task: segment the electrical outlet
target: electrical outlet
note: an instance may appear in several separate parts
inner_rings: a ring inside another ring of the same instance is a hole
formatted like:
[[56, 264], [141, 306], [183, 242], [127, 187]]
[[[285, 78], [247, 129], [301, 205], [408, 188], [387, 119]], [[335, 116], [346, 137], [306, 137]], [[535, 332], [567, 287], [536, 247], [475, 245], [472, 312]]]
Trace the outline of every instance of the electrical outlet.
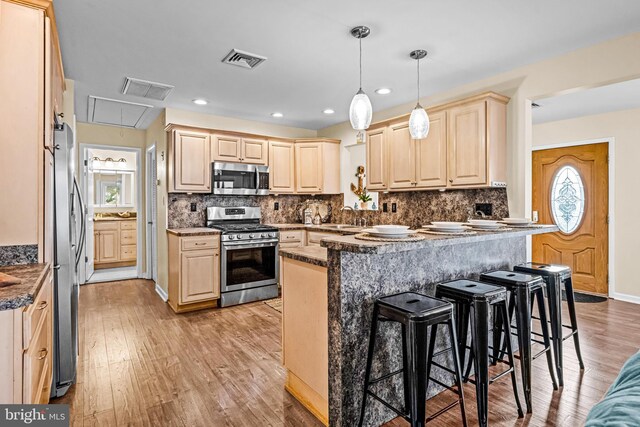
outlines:
[[274, 202], [274, 209], [275, 211], [279, 210], [279, 202]]
[[196, 212], [197, 210], [197, 204], [196, 202], [192, 202], [190, 205], [190, 211], [192, 212]]
[[397, 205], [396, 203], [392, 203], [391, 208], [392, 213], [396, 213], [397, 211]]
[[484, 215], [488, 216], [492, 216], [493, 214], [493, 207], [491, 203], [476, 203], [475, 206], [474, 214], [478, 215], [478, 212], [482, 212]]
[[382, 206], [383, 213], [384, 212], [388, 212], [388, 205], [385, 201]]

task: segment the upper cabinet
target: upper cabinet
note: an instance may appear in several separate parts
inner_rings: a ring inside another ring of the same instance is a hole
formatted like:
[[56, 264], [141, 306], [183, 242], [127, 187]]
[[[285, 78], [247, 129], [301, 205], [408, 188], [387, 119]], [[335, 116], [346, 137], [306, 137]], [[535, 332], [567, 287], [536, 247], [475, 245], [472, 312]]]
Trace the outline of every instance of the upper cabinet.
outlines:
[[182, 192], [205, 193], [211, 192], [210, 135], [207, 133], [183, 130], [174, 130], [172, 134], [171, 155], [169, 165], [169, 170], [170, 192]]
[[295, 145], [296, 192], [300, 194], [338, 194], [340, 191], [340, 152], [339, 154], [340, 141], [331, 139], [306, 139], [304, 140], [296, 140]]
[[269, 140], [269, 163], [270, 191], [276, 194], [289, 193], [294, 193], [296, 189], [295, 186], [295, 147], [293, 142]]
[[424, 189], [488, 187], [506, 181], [506, 105], [509, 99], [491, 92], [467, 99], [429, 109], [430, 131], [426, 139], [416, 140], [411, 138], [408, 126], [408, 117], [397, 118], [380, 124], [368, 132], [367, 145], [367, 185], [370, 190], [397, 191]]
[[234, 162], [266, 165], [268, 162], [268, 141], [265, 139], [251, 138], [247, 138], [231, 135], [213, 135], [211, 141], [211, 161]]

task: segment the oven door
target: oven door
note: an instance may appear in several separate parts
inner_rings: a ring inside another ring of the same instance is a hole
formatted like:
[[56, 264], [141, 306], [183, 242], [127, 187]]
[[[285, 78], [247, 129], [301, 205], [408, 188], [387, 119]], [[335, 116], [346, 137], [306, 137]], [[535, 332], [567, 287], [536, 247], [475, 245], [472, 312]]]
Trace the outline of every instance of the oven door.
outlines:
[[212, 167], [212, 190], [213, 194], [224, 195], [269, 195], [269, 170], [268, 166], [261, 165], [213, 162]]
[[278, 283], [279, 265], [278, 240], [251, 243], [247, 242], [226, 242], [222, 244], [221, 259], [221, 292], [228, 292], [276, 284]]

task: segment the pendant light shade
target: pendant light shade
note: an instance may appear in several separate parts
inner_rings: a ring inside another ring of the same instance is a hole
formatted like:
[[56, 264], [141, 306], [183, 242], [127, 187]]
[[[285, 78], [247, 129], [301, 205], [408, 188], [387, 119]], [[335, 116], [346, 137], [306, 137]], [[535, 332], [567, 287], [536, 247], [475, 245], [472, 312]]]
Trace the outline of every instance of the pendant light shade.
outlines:
[[370, 29], [364, 25], [352, 28], [351, 35], [359, 40], [359, 53], [360, 87], [358, 91], [353, 98], [350, 105], [349, 114], [351, 124], [353, 129], [361, 131], [366, 129], [370, 126], [372, 118], [372, 106], [369, 98], [362, 89], [362, 39], [366, 37], [370, 34]]
[[426, 112], [419, 102], [420, 94], [420, 60], [428, 55], [425, 50], [415, 50], [410, 53], [410, 57], [417, 61], [417, 83], [418, 101], [410, 116], [409, 125], [410, 134], [413, 139], [422, 139], [427, 137], [429, 131], [430, 125], [428, 114]]

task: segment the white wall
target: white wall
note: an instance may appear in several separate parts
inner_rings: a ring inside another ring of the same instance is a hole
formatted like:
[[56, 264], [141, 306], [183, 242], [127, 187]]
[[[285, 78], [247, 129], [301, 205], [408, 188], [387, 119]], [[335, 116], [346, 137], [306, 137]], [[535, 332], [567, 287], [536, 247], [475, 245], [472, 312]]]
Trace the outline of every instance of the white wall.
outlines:
[[640, 209], [638, 162], [640, 158], [640, 108], [540, 124], [533, 126], [533, 146], [545, 146], [580, 141], [614, 138], [615, 153], [609, 153], [613, 161], [611, 165], [615, 179], [613, 217], [615, 228], [613, 232], [614, 242], [613, 249], [614, 258], [612, 284], [612, 297], [640, 302], [640, 281], [637, 277], [637, 270], [635, 264], [640, 253], [640, 231], [637, 220]]

